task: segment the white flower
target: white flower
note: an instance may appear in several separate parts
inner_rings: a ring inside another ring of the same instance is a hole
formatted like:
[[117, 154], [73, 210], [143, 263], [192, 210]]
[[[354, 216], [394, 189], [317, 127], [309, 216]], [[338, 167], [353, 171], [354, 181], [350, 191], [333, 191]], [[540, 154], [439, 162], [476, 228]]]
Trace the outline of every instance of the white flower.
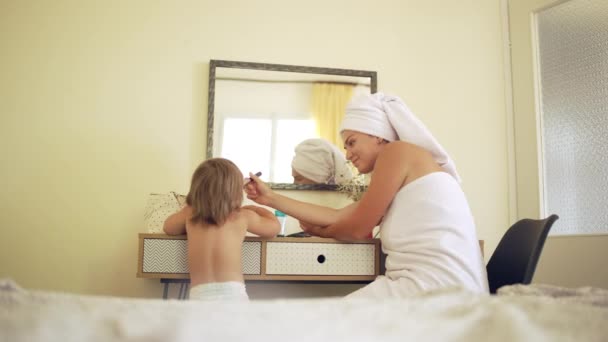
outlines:
[[360, 200], [364, 193], [367, 189], [366, 177], [362, 174], [358, 174], [349, 180], [338, 185], [338, 191], [347, 195], [348, 198], [354, 201]]

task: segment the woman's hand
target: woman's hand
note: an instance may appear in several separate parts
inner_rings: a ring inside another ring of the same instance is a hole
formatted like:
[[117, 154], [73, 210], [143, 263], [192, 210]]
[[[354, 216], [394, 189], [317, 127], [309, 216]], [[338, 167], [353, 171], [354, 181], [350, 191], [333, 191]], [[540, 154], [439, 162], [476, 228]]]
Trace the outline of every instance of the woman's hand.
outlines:
[[244, 190], [247, 194], [247, 198], [252, 200], [261, 205], [271, 206], [272, 197], [274, 193], [266, 184], [255, 175], [250, 172], [249, 175], [251, 180], [244, 185]]
[[326, 233], [325, 228], [324, 226], [315, 225], [304, 221], [299, 220], [300, 226], [303, 230], [303, 231], [312, 236], [316, 236], [327, 237], [323, 234]]

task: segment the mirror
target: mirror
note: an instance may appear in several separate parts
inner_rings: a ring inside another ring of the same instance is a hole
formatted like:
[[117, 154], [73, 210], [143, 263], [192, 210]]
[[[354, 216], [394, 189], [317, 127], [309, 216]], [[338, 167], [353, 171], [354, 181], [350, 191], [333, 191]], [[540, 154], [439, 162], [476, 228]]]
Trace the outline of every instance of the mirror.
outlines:
[[[344, 107], [350, 98], [360, 93], [375, 93], [377, 89], [377, 72], [370, 71], [258, 63], [218, 60], [210, 60], [209, 76], [207, 143], [207, 158], [224, 157], [233, 160], [244, 174], [261, 171], [263, 179], [274, 189], [319, 190], [336, 190], [338, 186], [329, 184], [293, 184], [291, 164], [296, 144], [306, 139], [320, 137], [330, 141], [342, 149], [342, 145], [337, 131]], [[336, 107], [334, 102], [340, 103], [342, 107]]]

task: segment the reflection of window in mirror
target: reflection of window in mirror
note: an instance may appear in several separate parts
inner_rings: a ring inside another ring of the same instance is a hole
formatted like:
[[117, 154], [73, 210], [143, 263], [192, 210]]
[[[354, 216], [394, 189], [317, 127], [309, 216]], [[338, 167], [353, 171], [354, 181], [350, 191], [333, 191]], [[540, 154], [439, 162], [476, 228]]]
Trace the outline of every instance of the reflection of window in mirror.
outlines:
[[[296, 120], [294, 119], [282, 119], [278, 120], [277, 131], [277, 137], [276, 141], [273, 145], [276, 158], [272, 161], [273, 169], [272, 173], [276, 182], [283, 183], [288, 183], [292, 182], [291, 164], [294, 152], [294, 147], [301, 141], [316, 135], [315, 123], [313, 119], [309, 117], [308, 118]], [[287, 169], [285, 165], [289, 166]]]
[[276, 182], [288, 183], [292, 181], [291, 169], [285, 169], [283, 165], [291, 165], [293, 154], [293, 148], [298, 142], [315, 135], [315, 126], [312, 118], [292, 119], [282, 119], [278, 116], [272, 115], [267, 118], [260, 117], [255, 119], [241, 118], [234, 118], [224, 116], [222, 145], [220, 155], [237, 162], [240, 169], [246, 175], [250, 172], [261, 171], [265, 179], [272, 179]]
[[338, 132], [339, 125], [347, 102], [355, 95], [362, 92], [369, 93], [369, 85], [362, 85], [325, 82], [315, 82], [301, 78], [286, 80], [283, 75], [282, 81], [253, 79], [216, 77], [215, 106], [215, 134], [219, 136], [221, 143], [214, 146], [215, 154], [233, 160], [246, 176], [249, 172], [262, 171], [264, 179], [277, 183], [293, 183], [291, 164], [294, 153], [294, 148], [299, 142], [310, 138], [323, 137], [341, 148], [342, 144]]

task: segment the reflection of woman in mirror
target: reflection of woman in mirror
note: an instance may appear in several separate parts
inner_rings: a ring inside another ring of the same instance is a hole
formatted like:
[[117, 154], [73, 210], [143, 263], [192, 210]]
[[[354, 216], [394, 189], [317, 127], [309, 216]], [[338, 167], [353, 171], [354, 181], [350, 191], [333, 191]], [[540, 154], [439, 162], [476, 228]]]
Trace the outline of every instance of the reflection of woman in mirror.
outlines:
[[345, 157], [340, 149], [326, 140], [318, 138], [304, 140], [295, 147], [295, 154], [292, 161], [292, 174], [295, 184], [342, 184], [352, 178], [352, 173], [348, 165]]
[[460, 186], [460, 179], [452, 160], [423, 124], [416, 118], [403, 101], [396, 97], [377, 93], [354, 98], [347, 107], [340, 131], [350, 161], [363, 174], [372, 173], [369, 187], [360, 200], [340, 209], [336, 209], [298, 201], [274, 192], [256, 176], [246, 187], [248, 197], [258, 203], [275, 208], [299, 220], [304, 231], [312, 235], [347, 240], [365, 239], [379, 222], [382, 248], [387, 255], [385, 276], [378, 277], [375, 281], [352, 294], [356, 296], [381, 298], [392, 297], [404, 297], [426, 291], [452, 287], [459, 287], [473, 292], [488, 293], [487, 277], [476, 234], [474, 220], [465, 195]]

